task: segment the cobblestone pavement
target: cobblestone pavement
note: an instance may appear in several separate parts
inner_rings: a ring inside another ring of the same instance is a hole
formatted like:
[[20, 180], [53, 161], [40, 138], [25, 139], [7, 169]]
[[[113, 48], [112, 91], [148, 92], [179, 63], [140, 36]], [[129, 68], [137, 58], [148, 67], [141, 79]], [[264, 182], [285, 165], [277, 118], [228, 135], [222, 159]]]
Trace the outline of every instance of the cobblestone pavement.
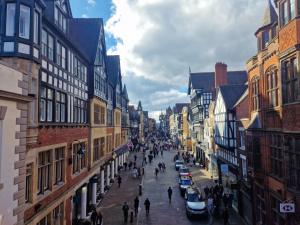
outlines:
[[[134, 219], [133, 223], [128, 222], [128, 224], [141, 225], [215, 225], [219, 225], [223, 224], [222, 220], [217, 220], [212, 218], [206, 219], [189, 220], [186, 216], [184, 200], [180, 194], [177, 181], [178, 173], [174, 168], [173, 156], [177, 153], [174, 151], [164, 152], [163, 157], [159, 156], [154, 159], [151, 165], [148, 163], [145, 167], [145, 174], [142, 181], [143, 187], [143, 194], [139, 197], [140, 201], [140, 207], [138, 217]], [[130, 208], [133, 208], [133, 200], [138, 194], [138, 186], [141, 180], [132, 178], [128, 172], [123, 171], [121, 174], [123, 182], [120, 189], [117, 184], [116, 181], [105, 196], [100, 208], [104, 219], [104, 225], [115, 225], [124, 224], [123, 220], [122, 205], [126, 200], [129, 204]], [[199, 168], [191, 167], [195, 184], [202, 189], [207, 185], [213, 185], [213, 181], [209, 177], [207, 173]], [[157, 179], [154, 174], [154, 169], [160, 161], [163, 161], [167, 167], [166, 172], [159, 172]], [[231, 211], [230, 220], [230, 225], [244, 225]], [[151, 201], [150, 214], [147, 218], [144, 207], [144, 202], [147, 197]], [[170, 185], [173, 190], [172, 201], [170, 204], [168, 200], [167, 190]], [[141, 162], [142, 154], [138, 152], [138, 166]], [[129, 157], [133, 160], [134, 153], [131, 153]]]

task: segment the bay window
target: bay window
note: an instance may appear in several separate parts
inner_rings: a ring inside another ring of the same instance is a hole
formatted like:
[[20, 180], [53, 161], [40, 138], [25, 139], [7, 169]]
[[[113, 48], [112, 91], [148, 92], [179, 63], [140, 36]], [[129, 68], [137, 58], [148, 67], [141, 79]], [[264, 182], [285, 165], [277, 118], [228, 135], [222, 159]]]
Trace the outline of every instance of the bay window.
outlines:
[[278, 101], [278, 91], [279, 87], [278, 86], [278, 82], [277, 69], [275, 68], [271, 68], [266, 72], [267, 84], [267, 93], [269, 105], [270, 107], [274, 107], [278, 106], [279, 102]]
[[36, 11], [34, 11], [34, 31], [33, 40], [35, 44], [38, 44], [39, 42], [39, 30], [40, 20], [40, 16], [38, 12]]
[[16, 8], [16, 4], [14, 3], [7, 3], [6, 6], [6, 36], [14, 36], [15, 34], [15, 20]]
[[46, 118], [48, 122], [52, 122], [53, 120], [53, 90], [45, 87], [41, 87], [40, 102], [40, 121], [46, 121]]
[[282, 71], [283, 85], [283, 89], [284, 103], [291, 103], [299, 100], [300, 98], [298, 72], [298, 66], [297, 59], [295, 58], [290, 58], [292, 59], [285, 60], [282, 64]]
[[61, 45], [58, 41], [57, 43], [56, 54], [56, 63], [59, 65], [61, 65], [61, 59], [62, 55], [61, 50]]
[[65, 94], [62, 93], [57, 91], [56, 94], [56, 122], [65, 122], [66, 108], [66, 99]]
[[260, 105], [259, 96], [259, 79], [260, 78], [257, 77], [253, 78], [253, 79], [251, 83], [252, 89], [252, 110], [254, 111], [259, 110]]
[[27, 39], [29, 39], [30, 31], [30, 8], [26, 6], [21, 4], [20, 7], [19, 27], [19, 37]]

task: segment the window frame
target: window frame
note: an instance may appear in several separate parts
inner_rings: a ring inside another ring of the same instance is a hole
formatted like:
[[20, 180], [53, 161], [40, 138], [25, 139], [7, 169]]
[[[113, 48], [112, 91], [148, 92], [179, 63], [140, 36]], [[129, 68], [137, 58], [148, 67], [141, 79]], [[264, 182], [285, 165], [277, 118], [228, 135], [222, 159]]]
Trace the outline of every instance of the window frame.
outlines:
[[[51, 190], [52, 186], [52, 150], [47, 150], [38, 153], [38, 171], [37, 194], [39, 195], [43, 194], [47, 191]], [[48, 154], [49, 155], [48, 159], [48, 161], [46, 155]]]
[[272, 66], [266, 71], [265, 75], [266, 79], [266, 93], [268, 101], [268, 105], [271, 109], [272, 108], [279, 106], [279, 82], [278, 71], [277, 67], [273, 66]]
[[[16, 17], [17, 7], [16, 3], [12, 2], [7, 2], [5, 6], [6, 7], [5, 14], [6, 21], [5, 22], [5, 36], [10, 37], [15, 36], [16, 34]], [[12, 16], [12, 20], [10, 16], [8, 19], [9, 12], [8, 14], [9, 5], [11, 6], [15, 6], [13, 8], [13, 15], [9, 15]], [[8, 27], [10, 27], [11, 31], [10, 29], [8, 33]]]
[[[29, 40], [31, 36], [31, 7], [27, 5], [23, 4], [20, 4], [19, 9], [19, 38], [21, 38]], [[21, 22], [22, 16], [20, 15], [24, 15], [25, 20], [24, 21], [24, 32], [25, 33], [21, 32], [22, 23]], [[29, 11], [23, 11], [24, 14], [20, 14], [22, 13], [22, 7], [23, 9], [23, 10], [27, 10]], [[29, 23], [27, 24], [25, 23], [29, 21]]]

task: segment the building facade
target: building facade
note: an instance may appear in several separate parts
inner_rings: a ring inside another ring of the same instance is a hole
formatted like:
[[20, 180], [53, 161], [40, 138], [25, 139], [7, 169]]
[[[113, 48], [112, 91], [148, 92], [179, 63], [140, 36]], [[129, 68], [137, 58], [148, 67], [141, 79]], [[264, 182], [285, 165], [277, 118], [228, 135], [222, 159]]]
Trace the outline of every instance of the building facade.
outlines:
[[[274, 1], [279, 17], [270, 0], [265, 11], [263, 23], [255, 34], [257, 38], [258, 47], [257, 54], [248, 60], [247, 64], [249, 88], [249, 112], [250, 122], [247, 132], [247, 142], [249, 178], [253, 186], [253, 219], [255, 224], [300, 224], [299, 209], [299, 167], [297, 163], [297, 153], [296, 149], [299, 149], [299, 132], [300, 128], [297, 119], [299, 116], [299, 87], [298, 82], [299, 66], [299, 25], [299, 1], [287, 0]], [[288, 202], [295, 205], [295, 213], [283, 214], [280, 210], [279, 204]]]

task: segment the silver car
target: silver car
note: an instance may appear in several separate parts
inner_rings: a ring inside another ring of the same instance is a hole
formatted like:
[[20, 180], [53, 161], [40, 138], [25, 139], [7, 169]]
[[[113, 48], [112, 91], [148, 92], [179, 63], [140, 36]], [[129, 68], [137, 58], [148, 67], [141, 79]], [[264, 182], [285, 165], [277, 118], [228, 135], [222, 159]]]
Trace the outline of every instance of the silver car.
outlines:
[[209, 217], [208, 216], [208, 212], [205, 200], [201, 199], [201, 197], [199, 193], [196, 189], [192, 188], [187, 188], [186, 191], [185, 196], [186, 214], [188, 218], [191, 218], [193, 216], [197, 216], [205, 218]]

